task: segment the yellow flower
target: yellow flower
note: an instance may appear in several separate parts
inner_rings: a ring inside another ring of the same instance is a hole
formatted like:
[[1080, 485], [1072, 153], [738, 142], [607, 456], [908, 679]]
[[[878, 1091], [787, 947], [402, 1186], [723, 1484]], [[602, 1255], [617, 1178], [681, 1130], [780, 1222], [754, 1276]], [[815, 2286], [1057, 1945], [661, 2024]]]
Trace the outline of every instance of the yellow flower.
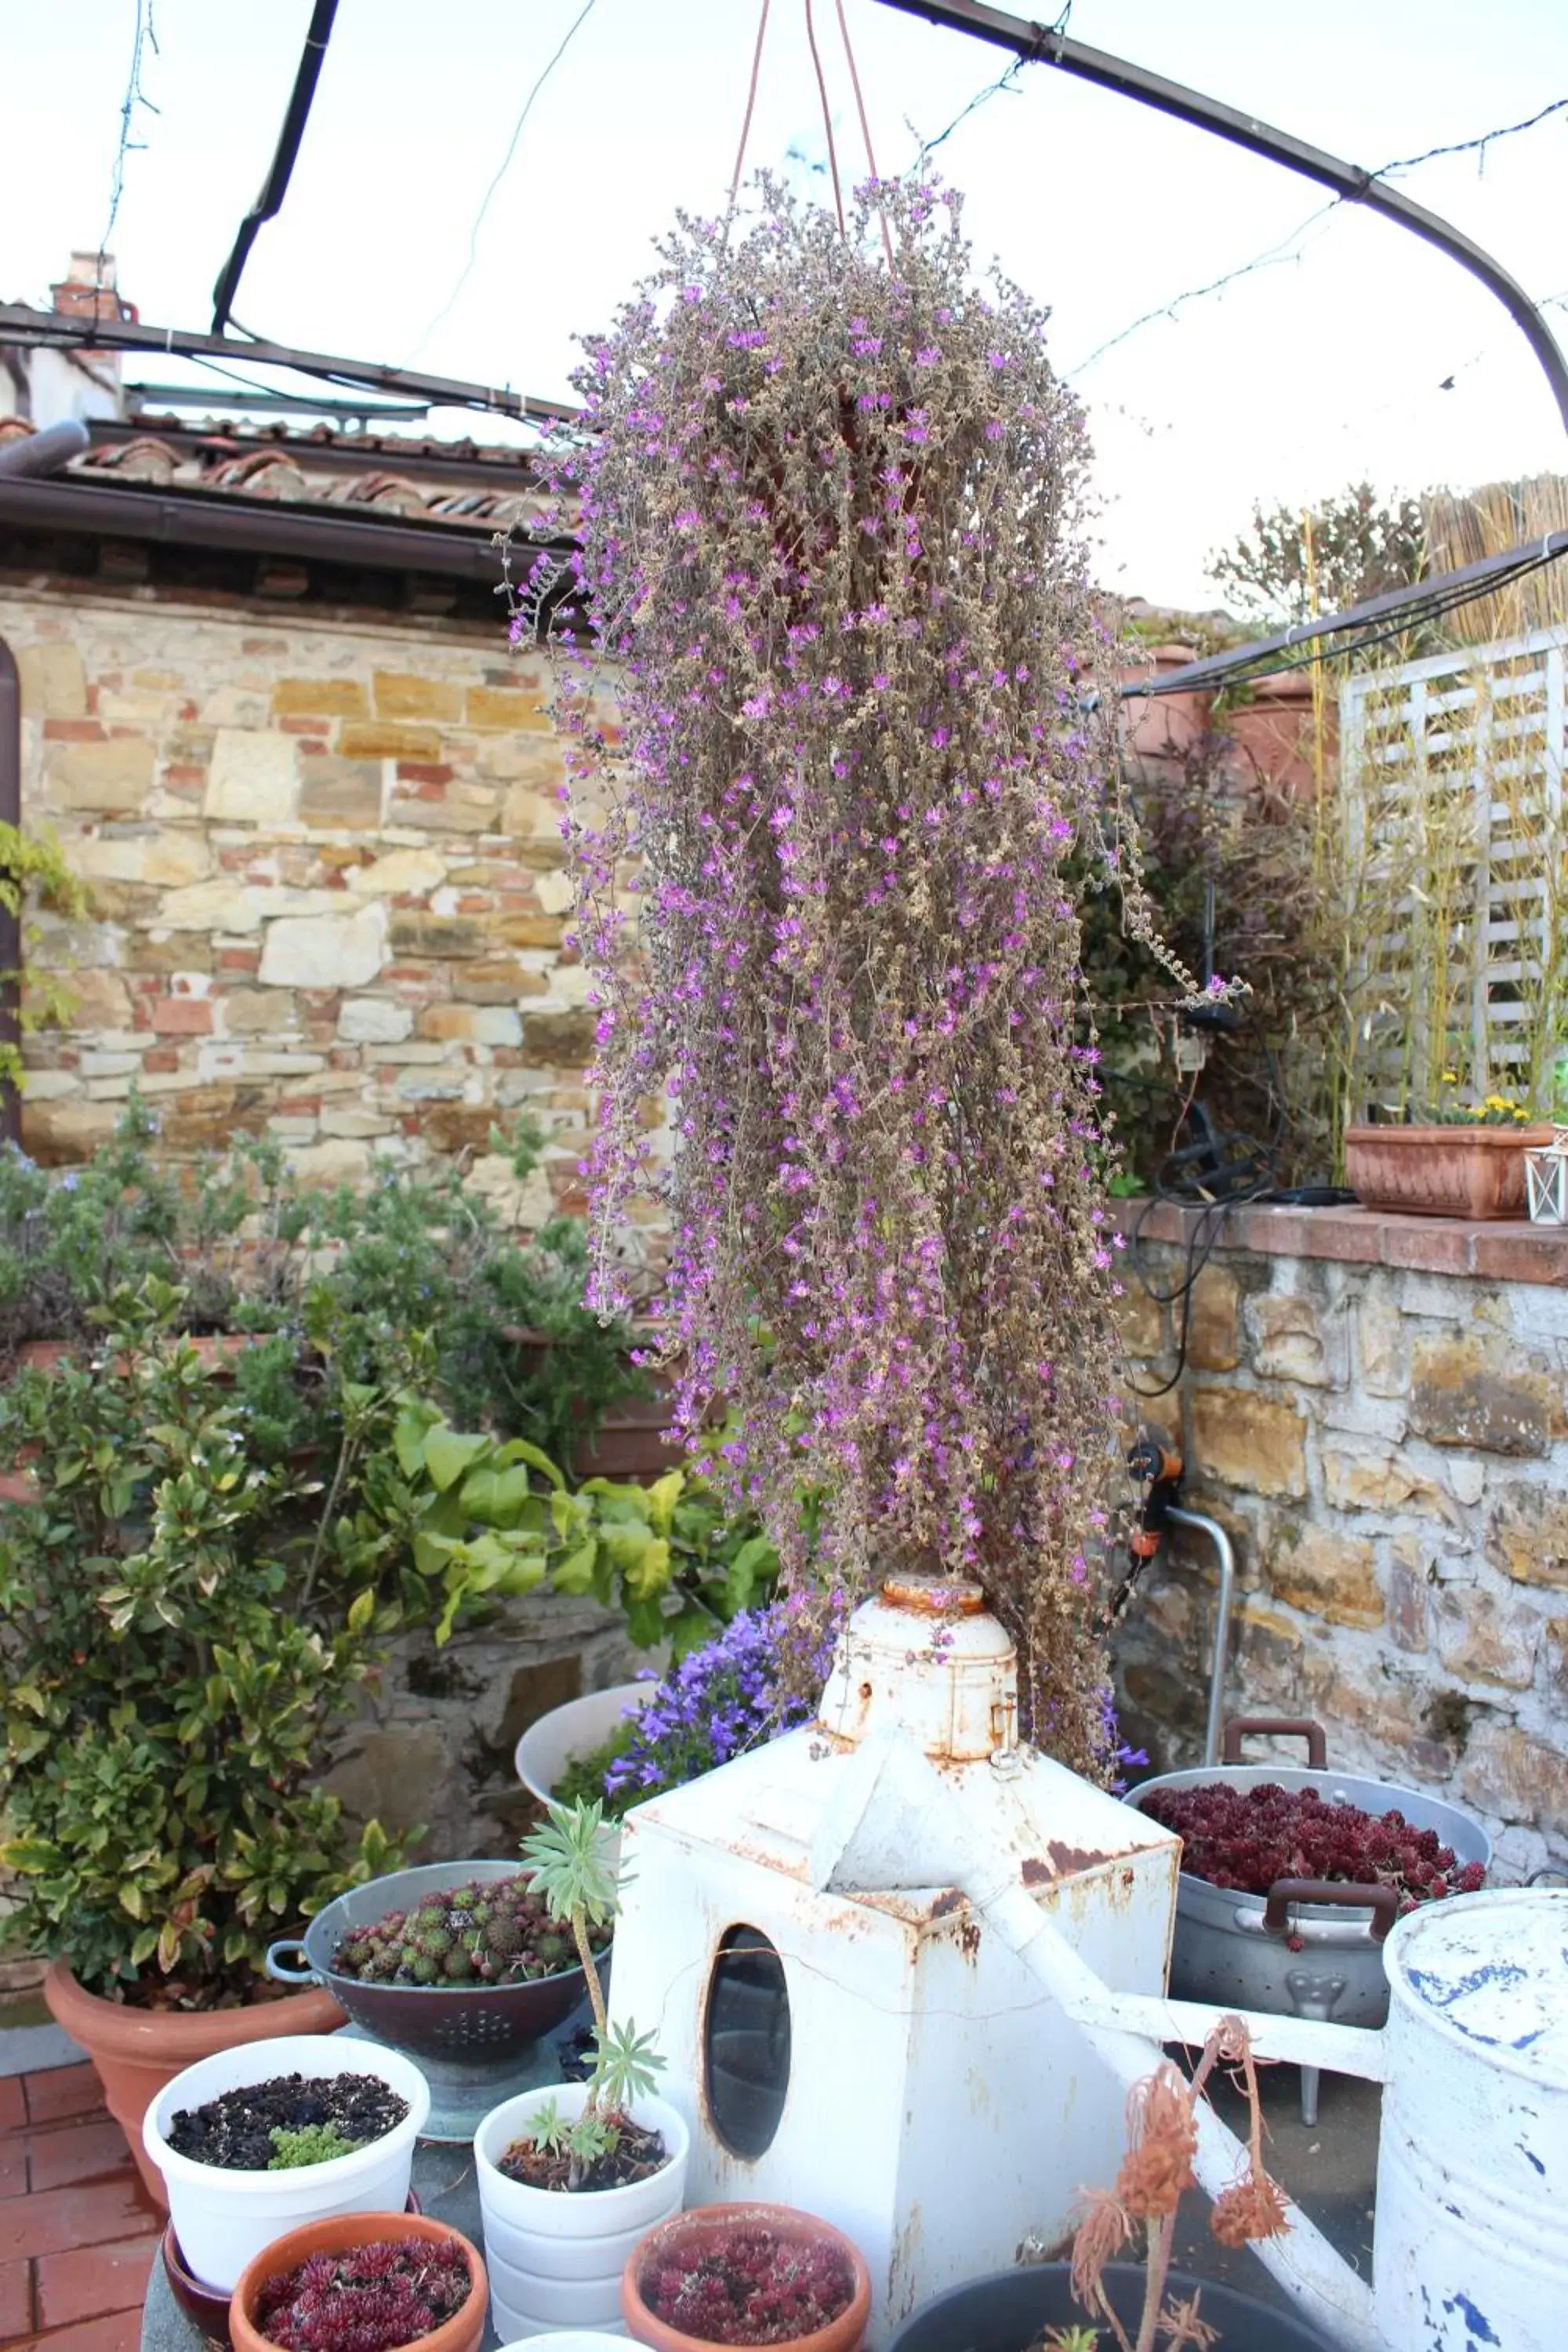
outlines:
[[1450, 1070], [1446, 1070], [1441, 1073], [1441, 1083], [1445, 1085], [1455, 1085], [1458, 1083], [1458, 1074]]
[[1515, 1120], [1522, 1123], [1528, 1121], [1529, 1114], [1524, 1108], [1516, 1106], [1513, 1110], [1512, 1116]]

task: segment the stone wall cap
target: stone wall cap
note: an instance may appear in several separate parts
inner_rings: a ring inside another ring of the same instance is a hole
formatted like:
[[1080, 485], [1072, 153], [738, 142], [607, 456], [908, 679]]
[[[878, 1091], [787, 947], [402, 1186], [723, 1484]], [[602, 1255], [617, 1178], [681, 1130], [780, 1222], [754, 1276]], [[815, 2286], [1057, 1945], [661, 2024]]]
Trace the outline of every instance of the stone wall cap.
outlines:
[[1312, 1209], [1288, 1202], [1238, 1204], [1219, 1212], [1216, 1238], [1213, 1207], [1134, 1197], [1113, 1204], [1120, 1228], [1128, 1238], [1185, 1246], [1203, 1219], [1199, 1243], [1212, 1239], [1216, 1250], [1384, 1265], [1486, 1281], [1568, 1287], [1568, 1228], [1503, 1220], [1479, 1222], [1373, 1211], [1355, 1206]]

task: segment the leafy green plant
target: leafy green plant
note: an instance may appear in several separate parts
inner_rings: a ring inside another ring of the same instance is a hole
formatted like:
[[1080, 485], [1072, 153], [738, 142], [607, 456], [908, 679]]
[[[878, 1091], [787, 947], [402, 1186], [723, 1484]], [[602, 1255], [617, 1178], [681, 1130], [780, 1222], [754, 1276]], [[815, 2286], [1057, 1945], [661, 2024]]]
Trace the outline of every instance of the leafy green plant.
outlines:
[[246, 1996], [271, 1936], [400, 1858], [374, 1822], [353, 1846], [338, 1802], [318, 1786], [329, 1729], [354, 1708], [396, 1628], [431, 1614], [432, 1593], [410, 1558], [418, 1501], [401, 1474], [393, 1440], [398, 1402], [324, 1358], [310, 1373], [319, 1454], [298, 1465], [255, 1446], [239, 1389], [180, 1331], [188, 1305], [171, 1284], [154, 1276], [110, 1301], [94, 1350], [48, 1371], [25, 1368], [0, 1393], [0, 1460], [29, 1473], [34, 1495], [0, 1518], [0, 1801], [7, 1828], [0, 1865], [16, 1876], [6, 1933], [21, 1948], [59, 1952], [90, 1989], [110, 1993], [148, 1970], [138, 1996], [162, 2005], [216, 2006]]
[[[183, 1328], [278, 1334], [279, 1348], [245, 1364], [246, 1402], [266, 1422], [280, 1454], [313, 1443], [310, 1389], [294, 1379], [301, 1345], [337, 1356], [346, 1377], [376, 1387], [405, 1386], [413, 1372], [456, 1419], [524, 1437], [564, 1461], [616, 1402], [644, 1388], [625, 1326], [605, 1327], [583, 1307], [585, 1241], [573, 1219], [553, 1217], [527, 1243], [502, 1231], [488, 1202], [466, 1189], [459, 1171], [388, 1171], [371, 1191], [304, 1192], [273, 1140], [240, 1139], [229, 1152], [179, 1168], [159, 1160], [157, 1116], [134, 1097], [112, 1138], [80, 1168], [52, 1175], [16, 1150], [0, 1153], [0, 1352], [30, 1339], [87, 1344], [110, 1297], [154, 1276], [179, 1285]], [[506, 1146], [520, 1174], [536, 1165], [542, 1139], [525, 1125]], [[417, 1364], [410, 1357], [409, 1334], [424, 1335]]]
[[1425, 508], [1417, 497], [1382, 499], [1371, 483], [1363, 480], [1304, 510], [1300, 506], [1254, 507], [1250, 533], [1209, 558], [1208, 573], [1248, 617], [1268, 627], [1305, 620], [1316, 611], [1331, 612], [1426, 577], [1431, 569]]
[[616, 2148], [634, 2099], [649, 2094], [663, 2065], [651, 2034], [638, 2035], [632, 2022], [611, 2025], [595, 1961], [593, 1937], [611, 1926], [619, 1904], [616, 1885], [606, 1860], [606, 1835], [598, 1802], [580, 1802], [570, 1808], [550, 1803], [547, 1823], [523, 1842], [521, 1853], [534, 1888], [554, 1918], [568, 1921], [584, 1973], [595, 2018], [594, 2060], [584, 2106], [576, 2119], [566, 2118], [553, 2100], [535, 2114], [530, 2137], [541, 2145], [569, 2156], [568, 2189], [581, 2189], [592, 2166]]
[[[30, 949], [36, 938], [35, 914], [44, 910], [71, 921], [89, 912], [89, 893], [67, 863], [59, 840], [51, 831], [26, 832], [6, 821], [0, 821], [0, 908], [22, 922], [24, 946]], [[21, 1002], [19, 1026], [24, 1034], [60, 1024], [69, 1018], [73, 1002], [68, 983], [33, 965], [26, 973], [18, 969], [0, 971], [0, 990], [19, 991], [25, 975], [29, 983]], [[21, 1087], [24, 1066], [20, 1047], [15, 1037], [0, 1037], [0, 1089]]]
[[356, 2143], [342, 2137], [333, 2124], [310, 2124], [292, 2128], [274, 2126], [269, 2136], [275, 2151], [266, 2168], [274, 2171], [307, 2167], [353, 2153]]
[[457, 1610], [479, 1596], [526, 1592], [547, 1581], [552, 1590], [622, 1611], [632, 1640], [644, 1648], [669, 1639], [679, 1654], [771, 1591], [778, 1569], [778, 1552], [752, 1514], [731, 1514], [716, 1489], [696, 1472], [675, 1468], [647, 1487], [593, 1477], [574, 1491], [556, 1462], [530, 1442], [458, 1431], [424, 1398], [405, 1396], [395, 1427], [399, 1463], [423, 1498], [413, 1546], [416, 1567], [444, 1593], [437, 1640], [447, 1640]]

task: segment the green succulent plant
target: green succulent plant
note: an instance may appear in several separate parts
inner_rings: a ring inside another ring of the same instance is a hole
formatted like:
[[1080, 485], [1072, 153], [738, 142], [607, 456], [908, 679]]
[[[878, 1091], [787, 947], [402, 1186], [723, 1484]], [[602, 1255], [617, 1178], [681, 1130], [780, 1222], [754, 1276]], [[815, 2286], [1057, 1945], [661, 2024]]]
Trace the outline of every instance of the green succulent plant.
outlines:
[[269, 2135], [275, 2152], [266, 2167], [269, 2172], [310, 2166], [353, 2153], [356, 2143], [342, 2136], [333, 2124], [308, 2124], [298, 2127], [274, 2126]]
[[632, 2022], [611, 2025], [593, 1954], [592, 1936], [610, 1927], [618, 1909], [618, 1886], [607, 1861], [607, 1835], [600, 1803], [580, 1801], [570, 1807], [549, 1803], [547, 1824], [522, 1842], [522, 1857], [533, 1888], [553, 1917], [568, 1923], [584, 1971], [595, 2022], [593, 2065], [584, 2106], [577, 2118], [567, 2120], [553, 2101], [536, 2113], [530, 2136], [536, 2143], [569, 2157], [567, 2189], [580, 2188], [594, 2165], [616, 2147], [632, 2102], [650, 2093], [665, 2062], [655, 2053], [653, 2034], [638, 2035]]

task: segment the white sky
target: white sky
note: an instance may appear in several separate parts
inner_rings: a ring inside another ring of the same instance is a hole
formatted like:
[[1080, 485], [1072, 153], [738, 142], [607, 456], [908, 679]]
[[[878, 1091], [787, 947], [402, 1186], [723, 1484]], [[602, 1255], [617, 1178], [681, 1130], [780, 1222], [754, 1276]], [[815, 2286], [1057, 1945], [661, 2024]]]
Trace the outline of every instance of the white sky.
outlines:
[[[1498, 302], [1452, 263], [1394, 227], [1344, 206], [1309, 231], [1301, 252], [1138, 332], [1088, 368], [1088, 355], [1135, 319], [1277, 244], [1327, 199], [1314, 185], [1128, 102], [1037, 66], [972, 117], [941, 149], [946, 175], [967, 193], [972, 237], [1054, 310], [1054, 356], [1089, 402], [1098, 451], [1107, 584], [1167, 603], [1212, 604], [1205, 556], [1245, 527], [1254, 499], [1305, 501], [1365, 474], [1389, 490], [1562, 468], [1564, 434], [1538, 365]], [[733, 166], [758, 0], [599, 0], [541, 97], [479, 236], [476, 265], [455, 307], [421, 343], [464, 268], [474, 217], [531, 84], [579, 10], [576, 0], [343, 0], [284, 216], [262, 229], [235, 308], [253, 331], [280, 341], [561, 395], [576, 332], [605, 323], [675, 208], [716, 209]], [[1512, 122], [1568, 94], [1566, 0], [1076, 0], [1073, 36], [1156, 68], [1368, 167]], [[206, 329], [212, 283], [267, 171], [310, 14], [310, 0], [154, 0], [159, 55], [146, 54], [135, 136], [112, 239], [122, 289], [150, 322]], [[136, 0], [0, 0], [0, 298], [43, 300], [72, 247], [95, 247], [104, 233]], [[1568, 111], [1488, 152], [1425, 165], [1400, 184], [1490, 249], [1538, 299], [1568, 295]], [[898, 170], [1007, 63], [1004, 55], [865, 0], [846, 0], [882, 169]], [[775, 0], [748, 161], [808, 170], [826, 152], [799, 0]], [[816, 0], [841, 156], [861, 163], [832, 0]], [[131, 374], [195, 380], [162, 360]], [[471, 432], [475, 420], [447, 412], [435, 429]], [[1548, 313], [1568, 343], [1568, 303]]]

